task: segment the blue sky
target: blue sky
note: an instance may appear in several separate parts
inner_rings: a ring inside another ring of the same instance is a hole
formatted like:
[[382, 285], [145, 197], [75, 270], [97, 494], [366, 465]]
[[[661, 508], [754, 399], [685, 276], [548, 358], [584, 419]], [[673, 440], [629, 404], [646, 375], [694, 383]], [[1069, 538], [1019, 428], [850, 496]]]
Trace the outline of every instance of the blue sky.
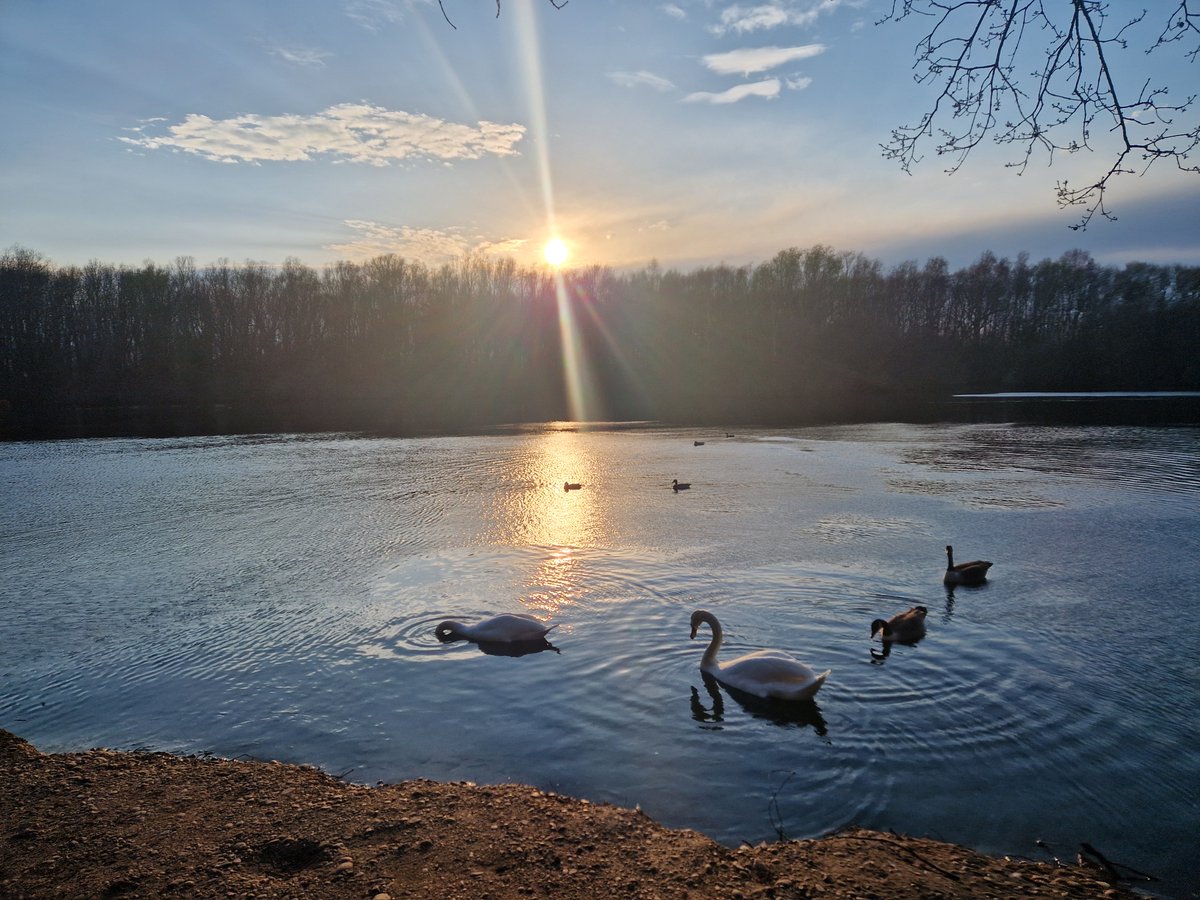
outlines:
[[[783, 248], [824, 244], [894, 263], [943, 255], [960, 267], [988, 250], [1010, 258], [1026, 250], [1035, 261], [1078, 247], [1115, 266], [1133, 260], [1200, 265], [1200, 177], [1161, 163], [1144, 176], [1119, 178], [1109, 200], [1119, 219], [1072, 232], [1077, 214], [1056, 207], [1055, 181], [1093, 179], [1108, 165], [1103, 153], [1035, 157], [1022, 176], [1003, 166], [1017, 151], [983, 145], [953, 177], [931, 154], [909, 176], [879, 151], [894, 127], [917, 120], [930, 101], [931, 88], [913, 83], [913, 50], [922, 22], [879, 23], [892, 0], [771, 0], [738, 4], [709, 0], [572, 0], [559, 11], [544, 0], [504, 0], [499, 18], [492, 0], [444, 0], [451, 26], [433, 0], [54, 0], [2, 0], [0, 15], [0, 247], [25, 246], [62, 265], [102, 262], [135, 265], [191, 256], [197, 263], [300, 260], [313, 266], [393, 252], [434, 265], [474, 252], [511, 255], [523, 264], [538, 264], [546, 239], [559, 232], [572, 250], [570, 264], [637, 268], [655, 260], [667, 268], [763, 262]], [[1180, 53], [1142, 54], [1157, 33], [1145, 30], [1120, 62], [1130, 85], [1154, 75], [1183, 88], [1200, 81]]]

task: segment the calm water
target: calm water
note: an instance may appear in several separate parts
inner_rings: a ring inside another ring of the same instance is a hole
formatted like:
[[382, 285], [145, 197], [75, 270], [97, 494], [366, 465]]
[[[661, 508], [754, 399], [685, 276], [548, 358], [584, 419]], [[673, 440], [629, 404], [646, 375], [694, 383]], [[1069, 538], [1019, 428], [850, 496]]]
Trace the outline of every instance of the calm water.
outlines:
[[[639, 806], [667, 825], [696, 828], [726, 843], [818, 835], [849, 823], [938, 837], [993, 852], [1048, 858], [1037, 839], [1065, 858], [1087, 840], [1116, 861], [1159, 875], [1164, 893], [1191, 895], [1200, 819], [1200, 636], [1195, 569], [1200, 559], [1200, 428], [873, 425], [752, 433], [644, 429], [583, 432], [549, 426], [535, 432], [476, 438], [370, 439], [342, 435], [79, 441], [0, 445], [0, 724], [48, 752], [103, 746], [305, 761], [360, 783], [413, 777], [524, 782], [594, 800]], [[750, 708], [699, 676], [702, 641], [688, 641], [688, 617], [699, 606], [715, 611], [727, 629], [726, 655], [775, 646], [833, 674], [813, 704]], [[436, 623], [518, 610], [558, 623], [551, 650], [517, 658], [484, 654], [472, 644], [439, 644]], [[870, 653], [869, 622], [919, 603], [930, 607], [928, 637], [878, 660]], [[939, 583], [948, 541], [962, 560], [983, 556], [996, 562], [986, 587], [949, 592]], [[673, 477], [694, 483], [688, 494], [669, 491]]]

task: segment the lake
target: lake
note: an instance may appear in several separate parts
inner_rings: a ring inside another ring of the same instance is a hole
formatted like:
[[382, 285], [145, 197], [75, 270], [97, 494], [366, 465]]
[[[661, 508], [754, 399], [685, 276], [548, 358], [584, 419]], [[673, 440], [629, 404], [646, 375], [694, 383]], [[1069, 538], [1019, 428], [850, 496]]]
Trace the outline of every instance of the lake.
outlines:
[[[0, 724], [50, 753], [102, 746], [308, 762], [355, 783], [414, 778], [529, 783], [551, 791], [640, 808], [668, 826], [695, 828], [725, 843], [818, 836], [849, 823], [940, 838], [998, 854], [1071, 858], [1084, 840], [1115, 861], [1159, 876], [1155, 889], [1179, 897], [1196, 891], [1193, 856], [1200, 827], [1200, 644], [1195, 567], [1200, 558], [1200, 427], [1053, 425], [985, 424], [878, 424], [756, 431], [550, 424], [488, 436], [405, 439], [329, 434], [0, 443]], [[689, 640], [689, 616], [697, 607], [714, 611], [727, 631], [723, 659], [759, 647], [780, 648], [832, 675], [813, 702], [789, 705], [750, 702], [699, 676], [704, 639]], [[445, 618], [473, 621], [500, 612], [529, 612], [555, 625], [550, 649], [517, 657], [483, 653], [474, 643], [439, 643], [433, 629]], [[929, 607], [927, 637], [882, 655], [869, 624], [918, 603]], [[947, 542], [961, 561], [982, 557], [995, 563], [984, 587], [948, 589], [941, 584]], [[690, 492], [672, 493], [672, 478], [693, 483]]]

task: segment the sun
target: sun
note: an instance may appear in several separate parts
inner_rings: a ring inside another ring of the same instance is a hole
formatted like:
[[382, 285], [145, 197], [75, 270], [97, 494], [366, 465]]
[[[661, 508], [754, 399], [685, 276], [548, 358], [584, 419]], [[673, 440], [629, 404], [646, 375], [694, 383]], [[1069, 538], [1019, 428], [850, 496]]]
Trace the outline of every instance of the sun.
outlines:
[[569, 250], [567, 245], [562, 239], [555, 237], [548, 241], [543, 248], [543, 254], [545, 261], [553, 267], [558, 268], [565, 264], [569, 256]]

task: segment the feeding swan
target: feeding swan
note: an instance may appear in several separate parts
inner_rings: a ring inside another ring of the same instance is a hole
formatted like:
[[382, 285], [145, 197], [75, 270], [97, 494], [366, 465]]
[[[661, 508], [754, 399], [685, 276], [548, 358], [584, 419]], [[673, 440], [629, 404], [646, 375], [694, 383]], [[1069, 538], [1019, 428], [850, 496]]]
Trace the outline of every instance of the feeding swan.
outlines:
[[875, 619], [871, 625], [871, 636], [874, 637], [877, 632], [882, 632], [881, 639], [885, 642], [909, 642], [919, 640], [925, 633], [925, 621], [927, 610], [926, 606], [919, 605], [892, 616], [889, 620]]
[[467, 625], [454, 620], [446, 620], [439, 624], [435, 630], [438, 638], [443, 641], [466, 640], [481, 643], [511, 643], [540, 641], [557, 624], [548, 626], [532, 616], [521, 614], [502, 614], [472, 625]]
[[821, 688], [831, 670], [816, 674], [813, 669], [780, 650], [759, 650], [721, 664], [716, 658], [724, 636], [720, 623], [712, 613], [705, 610], [697, 610], [691, 616], [691, 638], [695, 638], [701, 624], [707, 623], [712, 631], [712, 639], [702, 658], [700, 669], [727, 686], [758, 697], [786, 700], [800, 700], [810, 698]]
[[944, 578], [944, 583], [948, 585], [975, 585], [983, 583], [986, 579], [988, 570], [993, 564], [988, 561], [978, 560], [955, 565], [952, 546], [946, 545], [947, 567]]

